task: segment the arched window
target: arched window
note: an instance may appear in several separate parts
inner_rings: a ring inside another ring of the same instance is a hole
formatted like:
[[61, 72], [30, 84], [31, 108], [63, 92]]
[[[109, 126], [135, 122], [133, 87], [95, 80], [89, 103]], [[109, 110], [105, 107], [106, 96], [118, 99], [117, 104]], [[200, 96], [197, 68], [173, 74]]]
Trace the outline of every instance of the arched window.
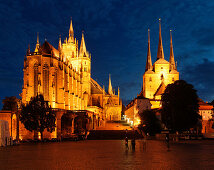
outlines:
[[150, 83], [152, 80], [151, 76], [149, 79]]
[[35, 97], [38, 93], [38, 64], [36, 64], [38, 63], [34, 64], [34, 95]]
[[49, 99], [49, 68], [47, 64], [45, 64], [43, 68], [43, 92], [44, 98], [47, 102]]
[[172, 79], [173, 83], [175, 81], [173, 76]]

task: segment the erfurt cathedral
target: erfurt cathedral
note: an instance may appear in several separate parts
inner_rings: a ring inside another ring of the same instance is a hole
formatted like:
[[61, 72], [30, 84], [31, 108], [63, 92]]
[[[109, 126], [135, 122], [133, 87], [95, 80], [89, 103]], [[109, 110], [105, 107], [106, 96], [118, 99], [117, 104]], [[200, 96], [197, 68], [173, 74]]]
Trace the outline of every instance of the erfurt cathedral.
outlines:
[[174, 81], [179, 80], [179, 73], [177, 70], [177, 65], [175, 62], [173, 48], [171, 30], [170, 33], [170, 53], [169, 62], [164, 59], [164, 54], [162, 41], [161, 28], [161, 21], [159, 18], [159, 40], [157, 56], [156, 60], [152, 66], [152, 63], [150, 47], [150, 32], [148, 29], [148, 45], [147, 58], [145, 72], [143, 76], [143, 86], [142, 93], [143, 91], [143, 96], [149, 99], [151, 104], [152, 104], [151, 108], [160, 108], [161, 106], [161, 95], [164, 91], [167, 85], [170, 84], [174, 83]]
[[[110, 75], [109, 78], [109, 83], [108, 92], [95, 81], [91, 77], [91, 54], [87, 51], [83, 32], [80, 47], [78, 45], [78, 41], [74, 36], [73, 26], [71, 20], [68, 39], [67, 37], [62, 43], [59, 37], [59, 42], [58, 49], [54, 48], [46, 39], [42, 46], [39, 41], [39, 37], [37, 35], [37, 41], [35, 49], [33, 52], [28, 48], [26, 56], [24, 60], [24, 82], [21, 96], [22, 98], [22, 103], [25, 104], [29, 102], [31, 98], [39, 94], [43, 95], [45, 100], [57, 111], [56, 131], [52, 133], [52, 138], [61, 135], [63, 126], [61, 120], [63, 115], [69, 112], [70, 114], [72, 125], [72, 133], [74, 133], [75, 119], [77, 117], [84, 114], [89, 117], [88, 121], [90, 125], [90, 129], [96, 129], [96, 127], [101, 126], [106, 120], [121, 120], [122, 102], [120, 99], [119, 87], [117, 95], [112, 87]], [[28, 133], [23, 129], [19, 133], [24, 137]], [[78, 121], [76, 121], [77, 125]]]

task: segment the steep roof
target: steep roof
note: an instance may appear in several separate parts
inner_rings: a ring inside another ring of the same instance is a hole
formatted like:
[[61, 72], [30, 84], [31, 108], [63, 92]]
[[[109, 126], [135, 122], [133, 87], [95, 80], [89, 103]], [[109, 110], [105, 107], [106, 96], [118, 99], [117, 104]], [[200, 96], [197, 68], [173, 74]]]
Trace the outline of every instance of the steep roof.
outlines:
[[161, 58], [157, 60], [154, 64], [169, 64], [169, 62], [162, 58]]
[[201, 99], [200, 98], [198, 103], [199, 105], [199, 110], [209, 110], [213, 109], [213, 106], [210, 104], [206, 103]]
[[164, 93], [166, 87], [164, 83], [165, 82], [162, 82], [155, 93], [154, 96], [158, 96]]
[[96, 81], [91, 78], [91, 93], [94, 94], [103, 94], [103, 89]]
[[54, 56], [59, 57], [59, 51], [52, 46], [49, 42], [45, 41], [41, 47], [39, 48], [39, 52], [40, 52], [44, 55], [49, 55], [53, 54]]

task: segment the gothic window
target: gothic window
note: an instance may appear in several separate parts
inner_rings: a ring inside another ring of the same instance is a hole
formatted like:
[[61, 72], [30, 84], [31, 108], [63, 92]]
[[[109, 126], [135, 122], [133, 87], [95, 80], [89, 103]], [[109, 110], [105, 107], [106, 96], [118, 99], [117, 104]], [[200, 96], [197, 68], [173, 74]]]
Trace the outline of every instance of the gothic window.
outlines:
[[150, 83], [152, 80], [151, 76], [149, 79]]
[[163, 80], [164, 76], [163, 78], [163, 74], [161, 74], [161, 80]]
[[68, 90], [68, 74], [65, 74], [64, 83], [64, 87], [67, 92]]
[[34, 95], [35, 97], [38, 93], [38, 64], [34, 64]]
[[84, 71], [87, 72], [87, 68], [85, 67], [84, 66]]
[[56, 69], [55, 74], [54, 80], [55, 90], [54, 88], [55, 94], [55, 102], [58, 102], [57, 97], [57, 71]]
[[74, 52], [72, 52], [72, 58], [74, 58]]
[[163, 67], [160, 68], [163, 69]]
[[172, 79], [173, 83], [175, 81], [173, 76]]
[[47, 102], [49, 99], [49, 68], [47, 64], [45, 64], [43, 68], [43, 92], [44, 98]]

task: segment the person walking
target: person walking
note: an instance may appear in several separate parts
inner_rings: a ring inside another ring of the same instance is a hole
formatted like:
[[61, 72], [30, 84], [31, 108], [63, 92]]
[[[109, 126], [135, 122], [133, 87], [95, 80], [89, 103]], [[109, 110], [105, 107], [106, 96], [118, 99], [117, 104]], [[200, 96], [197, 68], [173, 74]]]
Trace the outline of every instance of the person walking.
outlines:
[[125, 142], [126, 149], [128, 149], [128, 137], [126, 135]]

